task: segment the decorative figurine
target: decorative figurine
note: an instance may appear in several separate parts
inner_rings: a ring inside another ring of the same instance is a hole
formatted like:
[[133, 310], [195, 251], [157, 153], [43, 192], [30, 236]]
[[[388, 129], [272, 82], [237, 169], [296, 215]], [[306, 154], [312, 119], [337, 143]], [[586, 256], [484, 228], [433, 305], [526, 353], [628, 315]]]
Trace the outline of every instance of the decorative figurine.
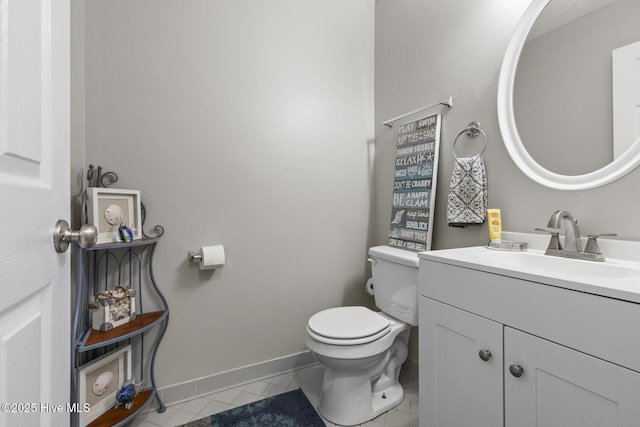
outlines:
[[143, 385], [143, 381], [137, 381], [134, 377], [124, 383], [120, 389], [116, 394], [116, 408], [123, 404], [127, 410], [132, 408], [134, 403], [133, 401], [136, 394], [142, 389]]
[[120, 237], [123, 242], [127, 243], [132, 241], [133, 237], [132, 231], [126, 226], [121, 224], [118, 230], [118, 233]]

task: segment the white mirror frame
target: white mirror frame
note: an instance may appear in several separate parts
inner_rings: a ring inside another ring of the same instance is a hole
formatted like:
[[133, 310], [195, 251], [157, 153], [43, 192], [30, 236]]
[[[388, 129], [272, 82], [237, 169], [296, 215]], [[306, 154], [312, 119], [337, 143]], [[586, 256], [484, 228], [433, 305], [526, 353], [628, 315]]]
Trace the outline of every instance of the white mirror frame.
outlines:
[[[508, 46], [502, 66], [499, 79], [497, 104], [500, 129], [505, 146], [509, 154], [516, 165], [523, 173], [536, 182], [547, 187], [560, 190], [582, 190], [594, 188], [607, 184], [616, 180], [635, 169], [640, 163], [640, 137], [627, 151], [607, 165], [593, 172], [581, 175], [563, 175], [552, 172], [543, 167], [535, 161], [527, 151], [518, 133], [515, 121], [513, 105], [513, 90], [517, 65], [525, 42], [529, 32], [539, 15], [551, 0], [533, 0], [518, 23]], [[580, 161], [578, 152], [576, 160]], [[555, 101], [550, 99], [550, 103]]]

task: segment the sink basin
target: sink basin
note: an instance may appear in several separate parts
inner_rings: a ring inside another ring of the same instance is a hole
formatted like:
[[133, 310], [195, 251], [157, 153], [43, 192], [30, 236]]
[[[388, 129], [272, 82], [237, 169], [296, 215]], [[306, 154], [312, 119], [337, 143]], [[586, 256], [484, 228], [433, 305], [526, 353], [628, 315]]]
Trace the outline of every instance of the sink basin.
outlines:
[[515, 252], [491, 250], [483, 246], [430, 251], [419, 253], [420, 258], [459, 266], [501, 275], [598, 295], [640, 303], [640, 262], [615, 259], [610, 259], [600, 262], [581, 260], [544, 255], [544, 251], [532, 250], [524, 252]]
[[611, 261], [597, 262], [549, 256], [537, 251], [515, 252], [485, 250], [476, 252], [476, 256], [481, 263], [523, 270], [529, 270], [535, 273], [541, 274], [561, 276], [568, 278], [583, 277], [593, 279], [640, 278], [640, 268], [631, 267], [619, 262]]

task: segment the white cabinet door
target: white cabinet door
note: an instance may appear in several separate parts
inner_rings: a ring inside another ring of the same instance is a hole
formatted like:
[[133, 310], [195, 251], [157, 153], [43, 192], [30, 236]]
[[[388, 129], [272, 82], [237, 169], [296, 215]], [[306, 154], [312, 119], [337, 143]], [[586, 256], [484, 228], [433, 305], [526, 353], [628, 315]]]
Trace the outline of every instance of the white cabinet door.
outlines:
[[[505, 327], [504, 335], [505, 371], [504, 375], [505, 391], [505, 427], [637, 427], [640, 420], [640, 406], [638, 400], [640, 393], [640, 374], [602, 360], [517, 330]], [[517, 377], [519, 371], [521, 367], [521, 376]]]
[[421, 427], [456, 427], [467, 426], [494, 427], [503, 425], [503, 325], [490, 320], [421, 296], [419, 309], [420, 321], [419, 335], [420, 349], [420, 423]]

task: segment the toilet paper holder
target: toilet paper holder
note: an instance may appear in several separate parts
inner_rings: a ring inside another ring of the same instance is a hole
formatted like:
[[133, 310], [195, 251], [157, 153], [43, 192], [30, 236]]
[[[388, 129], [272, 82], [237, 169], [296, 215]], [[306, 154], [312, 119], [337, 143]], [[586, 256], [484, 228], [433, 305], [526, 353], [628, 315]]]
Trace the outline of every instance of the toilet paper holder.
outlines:
[[201, 254], [193, 252], [194, 251], [189, 251], [188, 253], [188, 257], [190, 262], [201, 262], [202, 258], [203, 258]]
[[198, 265], [201, 270], [210, 270], [223, 267], [225, 263], [225, 253], [223, 245], [216, 245], [212, 246], [206, 246], [202, 247], [197, 251], [188, 251], [188, 258], [191, 263]]

